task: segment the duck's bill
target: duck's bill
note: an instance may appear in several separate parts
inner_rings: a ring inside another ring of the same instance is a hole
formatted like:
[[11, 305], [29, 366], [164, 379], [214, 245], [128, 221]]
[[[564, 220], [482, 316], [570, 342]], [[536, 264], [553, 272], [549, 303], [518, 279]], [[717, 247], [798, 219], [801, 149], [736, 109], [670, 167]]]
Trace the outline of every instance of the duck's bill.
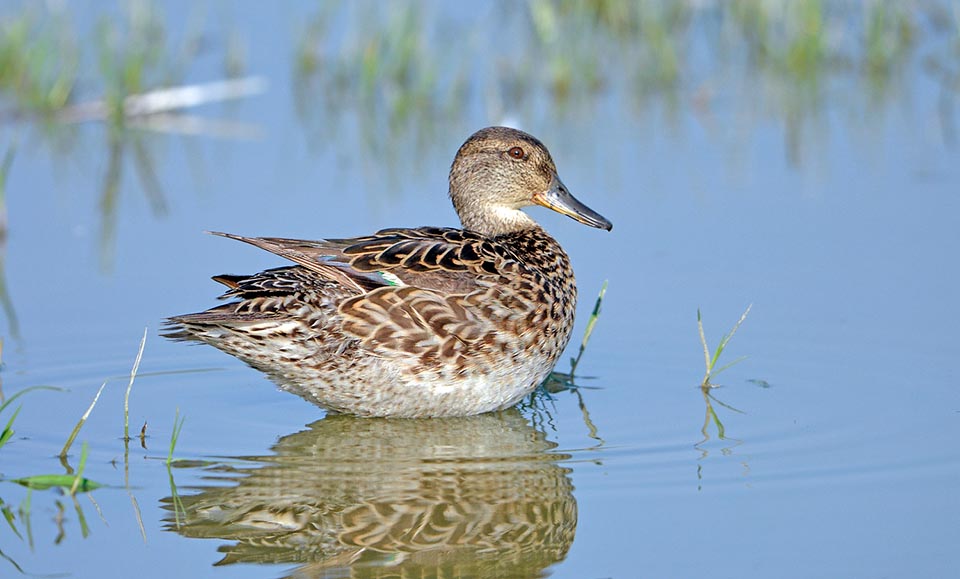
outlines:
[[612, 223], [608, 220], [588, 207], [572, 196], [558, 177], [554, 176], [550, 187], [547, 191], [534, 195], [534, 202], [538, 204], [568, 216], [586, 225], [607, 230], [612, 230]]

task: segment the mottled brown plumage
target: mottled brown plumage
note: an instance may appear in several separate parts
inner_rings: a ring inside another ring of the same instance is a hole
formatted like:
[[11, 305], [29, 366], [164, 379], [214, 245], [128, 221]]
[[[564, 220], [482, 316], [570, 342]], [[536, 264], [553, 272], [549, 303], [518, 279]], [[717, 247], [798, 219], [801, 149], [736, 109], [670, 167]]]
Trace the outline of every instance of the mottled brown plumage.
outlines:
[[576, 303], [576, 286], [569, 259], [558, 243], [520, 209], [533, 204], [543, 205], [595, 227], [611, 229], [610, 223], [572, 197], [559, 179], [548, 150], [526, 132], [491, 126], [472, 135], [459, 150], [450, 171], [450, 196], [465, 229], [438, 228], [386, 229], [367, 237], [314, 241], [220, 235], [244, 241], [298, 264], [246, 276], [220, 276], [213, 278], [230, 288], [222, 297], [236, 300], [201, 313], [173, 317], [170, 337], [206, 342], [266, 373], [281, 386], [329, 410], [366, 416], [426, 417], [475, 414], [510, 407], [531, 391], [549, 374], [569, 339]]

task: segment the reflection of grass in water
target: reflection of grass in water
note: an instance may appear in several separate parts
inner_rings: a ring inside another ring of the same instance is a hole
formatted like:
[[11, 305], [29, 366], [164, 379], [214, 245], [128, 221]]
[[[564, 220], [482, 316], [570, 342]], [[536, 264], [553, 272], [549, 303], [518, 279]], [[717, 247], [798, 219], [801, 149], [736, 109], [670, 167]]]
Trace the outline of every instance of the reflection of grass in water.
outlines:
[[11, 507], [0, 498], [0, 512], [14, 534], [16, 534], [19, 539], [23, 540], [23, 537], [14, 523], [15, 515]]

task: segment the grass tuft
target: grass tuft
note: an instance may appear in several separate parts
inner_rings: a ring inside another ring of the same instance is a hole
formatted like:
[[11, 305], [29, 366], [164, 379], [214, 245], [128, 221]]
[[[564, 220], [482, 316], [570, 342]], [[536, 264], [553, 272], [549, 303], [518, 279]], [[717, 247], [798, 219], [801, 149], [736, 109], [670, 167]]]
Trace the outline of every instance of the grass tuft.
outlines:
[[704, 353], [706, 370], [701, 386], [705, 389], [715, 386], [712, 382], [713, 378], [724, 370], [746, 359], [745, 355], [736, 359], [718, 368], [714, 368], [727, 345], [746, 318], [752, 307], [752, 303], [746, 309], [739, 319], [730, 331], [722, 337], [712, 355], [708, 346], [704, 332], [701, 312], [698, 307], [697, 314], [697, 320], [700, 339], [702, 344]]

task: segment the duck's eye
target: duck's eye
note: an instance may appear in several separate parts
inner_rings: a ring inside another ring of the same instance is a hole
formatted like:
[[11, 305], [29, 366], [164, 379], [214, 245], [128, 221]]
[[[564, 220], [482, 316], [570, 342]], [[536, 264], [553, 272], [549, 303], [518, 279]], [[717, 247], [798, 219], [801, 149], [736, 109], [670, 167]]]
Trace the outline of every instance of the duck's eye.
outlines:
[[512, 157], [516, 159], [520, 159], [524, 158], [524, 151], [520, 146], [516, 146], [509, 149], [508, 154]]

